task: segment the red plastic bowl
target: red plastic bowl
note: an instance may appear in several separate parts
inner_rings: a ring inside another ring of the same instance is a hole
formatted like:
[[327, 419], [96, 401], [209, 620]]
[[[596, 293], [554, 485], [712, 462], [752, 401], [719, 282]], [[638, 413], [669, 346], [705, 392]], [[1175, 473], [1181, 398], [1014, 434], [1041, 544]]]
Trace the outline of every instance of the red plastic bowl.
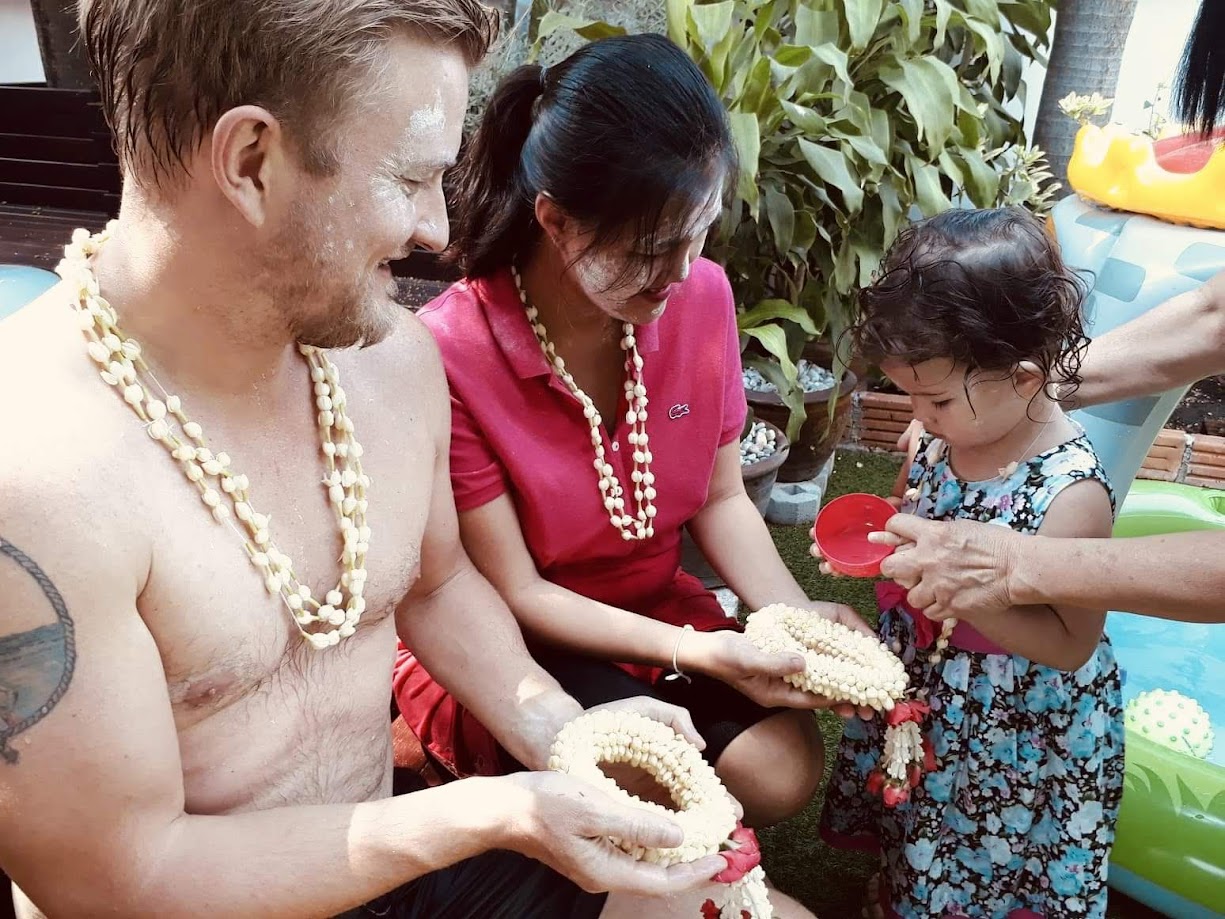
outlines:
[[867, 537], [869, 533], [884, 530], [886, 522], [897, 512], [891, 504], [882, 498], [870, 494], [854, 493], [838, 497], [820, 510], [814, 525], [814, 538], [819, 551], [832, 570], [841, 574], [858, 577], [874, 577], [880, 575], [880, 562], [894, 551], [894, 547], [870, 542]]

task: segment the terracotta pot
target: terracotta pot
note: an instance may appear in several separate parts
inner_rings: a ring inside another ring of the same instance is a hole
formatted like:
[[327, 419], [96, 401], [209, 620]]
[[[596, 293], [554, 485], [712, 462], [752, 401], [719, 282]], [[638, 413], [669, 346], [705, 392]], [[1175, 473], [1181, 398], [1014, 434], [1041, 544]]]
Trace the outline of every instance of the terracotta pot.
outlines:
[[[783, 431], [764, 419], [756, 418], [775, 430], [777, 448], [774, 454], [751, 464], [742, 466], [742, 476], [747, 493], [763, 517], [769, 504], [771, 491], [777, 479], [779, 469], [785, 464], [790, 447]], [[711, 567], [686, 529], [682, 531], [682, 553], [681, 568], [698, 578], [708, 588], [723, 586], [724, 582]]]
[[[777, 480], [781, 482], [796, 482], [807, 481], [815, 477], [841, 441], [849, 424], [853, 393], [859, 380], [852, 371], [847, 370], [836, 393], [836, 405], [832, 422], [829, 416], [829, 400], [835, 396], [835, 389], [804, 394], [806, 420], [795, 442], [791, 443], [788, 457], [779, 470]], [[790, 416], [790, 410], [776, 393], [746, 390], [746, 399], [759, 420], [767, 421], [785, 430]], [[804, 356], [811, 361], [820, 362], [819, 351], [805, 348]]]

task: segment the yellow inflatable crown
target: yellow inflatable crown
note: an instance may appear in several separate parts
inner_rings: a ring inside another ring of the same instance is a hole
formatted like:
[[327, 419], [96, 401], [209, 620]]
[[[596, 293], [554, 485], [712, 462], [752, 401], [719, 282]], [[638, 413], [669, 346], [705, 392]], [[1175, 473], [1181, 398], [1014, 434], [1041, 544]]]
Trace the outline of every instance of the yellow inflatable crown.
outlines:
[[1202, 169], [1192, 173], [1170, 172], [1159, 165], [1151, 139], [1128, 133], [1116, 126], [1101, 128], [1087, 124], [1078, 132], [1073, 153], [1068, 166], [1068, 180], [1071, 187], [1083, 197], [1101, 205], [1121, 211], [1150, 215], [1169, 222], [1211, 229], [1225, 229], [1225, 147], [1215, 149]]

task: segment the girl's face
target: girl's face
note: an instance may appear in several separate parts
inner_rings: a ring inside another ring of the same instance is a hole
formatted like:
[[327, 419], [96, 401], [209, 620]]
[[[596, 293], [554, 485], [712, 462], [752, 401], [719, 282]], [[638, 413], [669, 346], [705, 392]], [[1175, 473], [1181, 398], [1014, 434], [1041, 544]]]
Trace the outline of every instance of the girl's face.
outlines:
[[654, 322], [664, 313], [670, 298], [689, 274], [693, 264], [702, 254], [708, 234], [722, 213], [721, 183], [712, 187], [709, 197], [699, 209], [664, 220], [659, 228], [653, 256], [645, 252], [642, 241], [632, 238], [615, 240], [602, 249], [585, 251], [589, 236], [570, 222], [553, 238], [567, 269], [567, 282], [590, 304], [620, 322], [642, 325]]
[[965, 366], [944, 357], [912, 365], [904, 361], [891, 359], [882, 361], [881, 370], [894, 385], [911, 396], [915, 415], [927, 432], [956, 448], [986, 447], [1000, 440], [1029, 418], [1031, 401], [1044, 385], [1041, 375], [1030, 364], [1023, 365], [1010, 374], [1000, 371], [967, 370]]

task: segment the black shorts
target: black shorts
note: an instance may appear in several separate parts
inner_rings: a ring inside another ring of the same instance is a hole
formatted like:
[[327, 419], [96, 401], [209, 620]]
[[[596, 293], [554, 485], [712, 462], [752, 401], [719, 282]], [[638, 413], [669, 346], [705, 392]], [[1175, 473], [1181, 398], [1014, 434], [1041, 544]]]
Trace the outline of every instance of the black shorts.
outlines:
[[713, 765], [736, 737], [758, 723], [787, 709], [763, 707], [722, 681], [700, 674], [690, 675], [691, 682], [661, 679], [652, 685], [631, 675], [613, 663], [573, 654], [532, 648], [533, 657], [585, 708], [636, 696], [650, 696], [687, 709], [697, 729], [708, 744], [702, 754]]
[[[564, 877], [541, 863], [515, 852], [494, 850], [418, 878], [363, 906], [347, 912], [336, 919], [596, 919], [602, 911], [608, 895], [587, 893]], [[394, 793], [410, 793], [425, 788], [425, 782], [415, 773], [396, 769]]]

